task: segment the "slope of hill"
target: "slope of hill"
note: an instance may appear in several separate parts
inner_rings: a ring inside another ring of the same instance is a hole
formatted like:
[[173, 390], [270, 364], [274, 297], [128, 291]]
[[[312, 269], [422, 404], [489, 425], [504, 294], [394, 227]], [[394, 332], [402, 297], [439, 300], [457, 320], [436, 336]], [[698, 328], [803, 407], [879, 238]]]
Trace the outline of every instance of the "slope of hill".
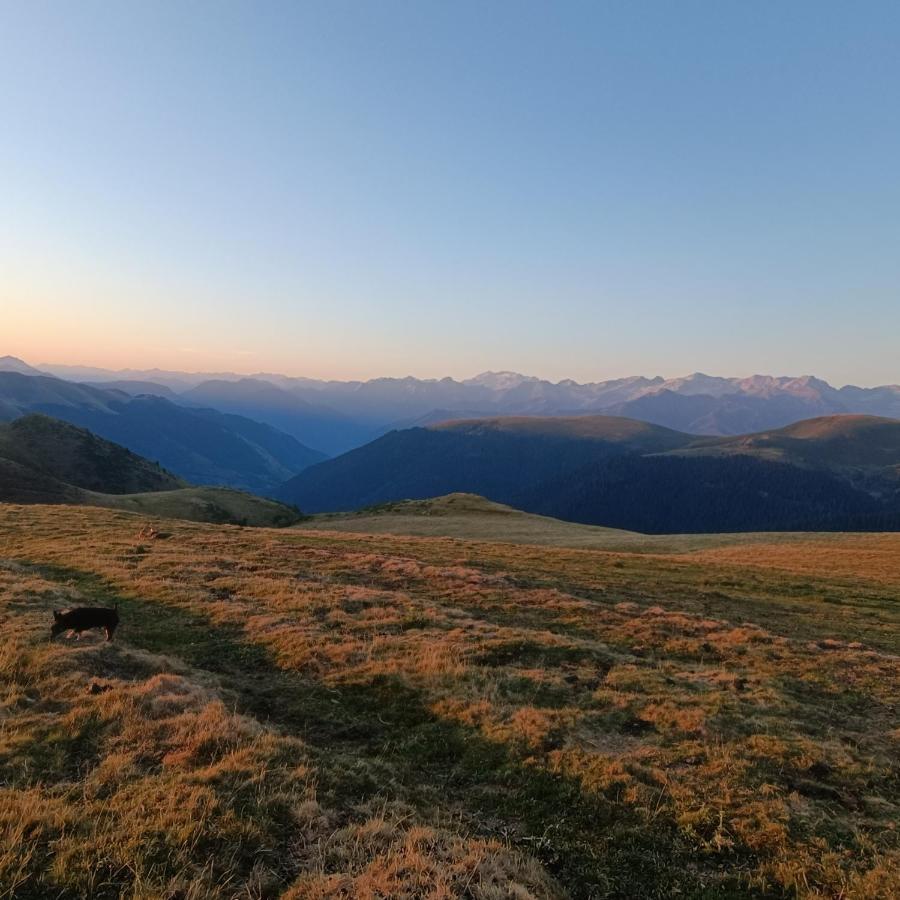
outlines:
[[279, 528], [294, 525], [303, 518], [297, 510], [278, 502], [233, 489], [207, 486], [203, 487], [187, 487], [172, 491], [115, 495], [87, 492], [81, 499], [81, 505], [97, 506], [150, 516], [206, 523], [239, 525], [252, 527]]
[[860, 415], [825, 416], [797, 422], [781, 429], [725, 439], [694, 442], [696, 449], [683, 449], [683, 453], [741, 453], [780, 459], [816, 467], [833, 467], [882, 468], [897, 465], [900, 446], [900, 420]]
[[620, 417], [603, 416], [542, 417], [520, 416], [452, 421], [436, 424], [433, 430], [481, 438], [493, 435], [507, 436], [517, 440], [535, 440], [555, 443], [586, 443], [601, 451], [621, 447], [628, 452], [662, 452], [685, 446], [691, 440], [691, 436], [649, 423]]
[[[456, 493], [423, 500], [406, 500], [383, 504], [349, 513], [321, 514], [305, 518], [296, 528], [307, 530], [323, 530], [356, 533], [442, 537], [472, 540], [592, 549], [627, 549], [647, 546], [648, 536], [625, 531], [577, 524], [523, 512], [474, 494]], [[678, 542], [672, 541], [668, 546], [676, 546]]]
[[831, 472], [737, 454], [718, 456], [625, 456], [589, 463], [580, 469], [523, 489], [519, 501], [523, 509], [573, 521], [656, 534], [753, 531], [900, 530], [900, 498], [894, 490], [884, 500], [855, 485], [840, 472]]
[[310, 512], [348, 510], [403, 499], [420, 499], [459, 491], [476, 493], [523, 510], [570, 521], [652, 533], [765, 530], [891, 529], [900, 527], [900, 427], [892, 420], [859, 417], [818, 420], [778, 431], [736, 438], [700, 438], [620, 418], [587, 416], [572, 418], [525, 418], [478, 420], [393, 432], [364, 447], [312, 468], [286, 483], [278, 495]]
[[236, 381], [214, 380], [206, 381], [181, 394], [177, 401], [184, 404], [205, 406], [227, 413], [238, 414], [273, 426], [303, 442], [328, 454], [339, 453], [370, 440], [376, 434], [371, 426], [354, 420], [325, 405], [311, 402], [264, 380], [244, 378]]
[[33, 375], [44, 375], [45, 373], [29, 365], [22, 360], [13, 356], [8, 355], [0, 357], [0, 372], [16, 372], [20, 374]]
[[162, 397], [174, 401], [179, 396], [170, 388], [160, 383], [138, 380], [116, 380], [105, 382], [84, 382], [90, 387], [105, 390], [112, 390], [119, 391], [130, 396], [148, 395]]
[[114, 443], [102, 439], [82, 428], [42, 415], [35, 414], [22, 417], [7, 424], [0, 424], [0, 457], [20, 464], [59, 481], [87, 490], [115, 494], [173, 490], [185, 486], [183, 482], [159, 466]]
[[198, 484], [221, 484], [265, 494], [307, 466], [324, 459], [324, 455], [301, 444], [294, 438], [267, 425], [242, 417], [205, 409], [189, 409], [156, 396], [131, 396], [121, 391], [100, 389], [47, 376], [37, 377], [0, 371], [0, 418], [11, 419], [30, 412], [40, 412], [88, 429], [98, 435], [122, 445], [147, 458], [156, 460], [179, 476]]
[[458, 540], [637, 553], [681, 553], [732, 548], [750, 549], [757, 544], [770, 545], [774, 539], [782, 546], [814, 540], [820, 542], [846, 540], [846, 535], [824, 532], [738, 532], [675, 534], [648, 534], [607, 527], [581, 524], [524, 512], [474, 494], [456, 493], [428, 499], [395, 501], [346, 513], [322, 513], [305, 517], [295, 528], [306, 531], [333, 531], [356, 534], [443, 538]]
[[300, 517], [297, 511], [277, 502], [224, 488], [186, 486], [184, 482], [160, 467], [122, 447], [71, 424], [41, 415], [30, 415], [0, 426], [0, 503], [43, 503], [99, 506], [196, 521], [278, 527], [296, 523]]
[[46, 473], [0, 455], [0, 503], [24, 503], [79, 504], [85, 502], [85, 491], [61, 481]]
[[[894, 900], [900, 890], [897, 775], [900, 535], [847, 535], [672, 556], [335, 533], [234, 529], [167, 521], [168, 540], [136, 544], [143, 518], [98, 509], [0, 506], [0, 599], [3, 724], [0, 733], [0, 894], [16, 898], [95, 897], [470, 898], [474, 900], [592, 900], [596, 897], [710, 900]], [[117, 604], [121, 621], [114, 640], [47, 641], [54, 606]]]
[[292, 503], [301, 496], [308, 512], [347, 510], [400, 499], [430, 497], [459, 491], [482, 494], [495, 501], [514, 504], [525, 484], [544, 481], [575, 469], [594, 459], [631, 452], [659, 452], [688, 444], [692, 438], [655, 426], [622, 419], [601, 417], [547, 418], [524, 418], [471, 420], [389, 433], [370, 444], [315, 467], [286, 483], [277, 496]]

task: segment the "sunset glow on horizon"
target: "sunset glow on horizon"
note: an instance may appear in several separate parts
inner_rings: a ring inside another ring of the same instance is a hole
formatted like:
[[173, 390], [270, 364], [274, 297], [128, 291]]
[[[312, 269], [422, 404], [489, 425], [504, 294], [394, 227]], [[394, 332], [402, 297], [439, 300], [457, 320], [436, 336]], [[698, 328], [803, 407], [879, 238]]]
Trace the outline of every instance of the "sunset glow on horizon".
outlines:
[[841, 4], [801, 2], [783, 6], [582, 3], [406, 4], [213, 3], [62, 6], [38, 1], [0, 9], [0, 107], [5, 135], [0, 145], [0, 351], [32, 363], [359, 379], [383, 376], [468, 377], [485, 370], [513, 370], [553, 380], [597, 381], [634, 374], [817, 375], [839, 385], [896, 383], [900, 271], [900, 123], [894, 110], [900, 79], [900, 7], [876, 2], [854, 14]]

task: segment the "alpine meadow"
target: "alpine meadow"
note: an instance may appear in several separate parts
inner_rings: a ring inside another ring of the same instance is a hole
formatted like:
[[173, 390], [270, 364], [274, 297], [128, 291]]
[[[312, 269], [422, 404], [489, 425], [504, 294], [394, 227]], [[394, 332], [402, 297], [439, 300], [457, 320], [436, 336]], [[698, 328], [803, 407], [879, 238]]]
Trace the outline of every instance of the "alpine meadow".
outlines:
[[0, 1], [0, 625], [0, 900], [896, 900], [900, 895], [900, 286], [900, 5], [877, 0], [773, 4], [487, 0], [306, 0]]

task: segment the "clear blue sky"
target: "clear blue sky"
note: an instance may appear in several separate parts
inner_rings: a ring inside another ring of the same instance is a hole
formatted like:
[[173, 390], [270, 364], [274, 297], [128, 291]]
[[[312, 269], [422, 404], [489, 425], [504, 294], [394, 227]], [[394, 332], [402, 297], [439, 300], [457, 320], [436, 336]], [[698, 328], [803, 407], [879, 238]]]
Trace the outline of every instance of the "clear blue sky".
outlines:
[[633, 373], [818, 374], [839, 383], [900, 382], [900, 4], [893, 2], [689, 2], [378, 2], [0, 2], [0, 350], [31, 360], [198, 369], [268, 370], [331, 377], [470, 375], [490, 367], [589, 381]]

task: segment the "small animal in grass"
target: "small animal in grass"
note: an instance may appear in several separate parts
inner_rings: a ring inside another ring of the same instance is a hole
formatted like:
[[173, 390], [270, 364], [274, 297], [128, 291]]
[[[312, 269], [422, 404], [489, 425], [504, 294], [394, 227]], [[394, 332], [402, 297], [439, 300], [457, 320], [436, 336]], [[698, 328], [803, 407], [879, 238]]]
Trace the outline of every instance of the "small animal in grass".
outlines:
[[107, 641], [112, 640], [113, 635], [119, 623], [118, 604], [114, 608], [94, 607], [82, 607], [63, 610], [53, 610], [54, 622], [51, 628], [51, 639], [64, 632], [76, 632], [80, 640], [81, 632], [95, 628], [102, 628], [105, 632]]

